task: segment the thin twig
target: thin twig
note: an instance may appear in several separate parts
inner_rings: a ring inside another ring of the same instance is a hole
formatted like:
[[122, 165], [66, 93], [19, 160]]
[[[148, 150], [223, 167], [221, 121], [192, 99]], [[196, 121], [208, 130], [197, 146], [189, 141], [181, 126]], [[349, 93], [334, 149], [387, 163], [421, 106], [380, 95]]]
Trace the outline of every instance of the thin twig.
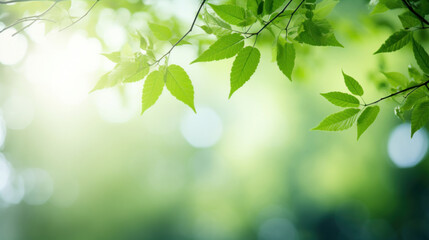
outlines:
[[202, 9], [207, 0], [203, 0], [201, 3], [199, 8], [191, 25], [189, 30], [174, 44], [172, 46], [166, 53], [149, 66], [152, 66], [159, 63], [159, 62], [172, 52], [175, 47], [185, 38], [186, 38], [189, 33], [191, 33], [194, 27], [200, 13], [200, 12]]
[[295, 10], [292, 12], [288, 22], [285, 28], [286, 33], [286, 37], [288, 36], [288, 32], [289, 26], [293, 18], [293, 17], [298, 10], [301, 6], [305, 0], [302, 0]]
[[389, 95], [371, 103], [363, 105], [366, 106], [364, 107], [372, 105], [377, 104], [377, 103], [389, 98], [393, 97], [402, 93], [419, 88], [423, 86], [425, 86], [429, 88], [427, 85], [429, 84], [429, 80], [426, 81], [426, 82], [410, 87], [394, 93]]
[[402, 1], [411, 12], [418, 18], [421, 22], [426, 24], [429, 25], [429, 21], [427, 20], [416, 11], [413, 8], [410, 3], [406, 0], [402, 0]]
[[80, 21], [88, 15], [89, 13], [96, 5], [100, 0], [95, 0], [95, 1], [92, 5], [87, 11], [87, 12], [80, 17], [75, 21], [73, 22], [69, 25], [61, 29], [60, 31], [62, 31], [69, 28], [70, 27], [74, 25]]
[[289, 1], [283, 9], [276, 15], [270, 20], [261, 27], [258, 31], [253, 33], [249, 33], [249, 36], [247, 37], [255, 36], [253, 35], [258, 35], [267, 27], [276, 19], [282, 14], [283, 14], [290, 4], [291, 4], [292, 0], [289, 0]]
[[42, 13], [37, 16], [36, 19], [35, 19], [30, 23], [25, 26], [12, 35], [13, 36], [17, 35], [18, 34], [34, 24], [36, 22], [43, 16], [53, 9], [56, 5], [59, 2], [55, 1], [49, 8]]

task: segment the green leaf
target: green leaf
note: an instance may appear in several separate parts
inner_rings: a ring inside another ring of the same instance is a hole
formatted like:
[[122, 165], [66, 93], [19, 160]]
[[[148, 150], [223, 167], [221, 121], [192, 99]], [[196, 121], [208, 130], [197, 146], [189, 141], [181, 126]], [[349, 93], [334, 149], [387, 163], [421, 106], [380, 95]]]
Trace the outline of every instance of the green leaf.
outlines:
[[428, 96], [428, 91], [426, 88], [422, 87], [421, 87], [416, 90], [410, 93], [406, 99], [404, 104], [402, 105], [401, 109], [404, 111], [410, 110], [417, 104], [421, 101], [423, 101], [427, 100]]
[[294, 45], [290, 43], [279, 41], [277, 45], [277, 64], [279, 68], [283, 73], [286, 76], [292, 81], [292, 73], [294, 68], [295, 62], [295, 54], [296, 56]]
[[265, 0], [264, 5], [264, 10], [265, 14], [269, 15], [279, 8], [284, 2], [284, 0]]
[[148, 24], [150, 29], [156, 38], [160, 40], [165, 41], [169, 40], [172, 36], [172, 34], [171, 30], [167, 27], [159, 24], [154, 23], [150, 23]]
[[213, 44], [195, 60], [191, 63], [200, 62], [205, 62], [225, 59], [230, 58], [236, 55], [244, 46], [244, 37], [236, 33], [237, 34], [226, 35], [220, 38]]
[[328, 101], [337, 106], [342, 107], [358, 107], [360, 103], [360, 101], [355, 97], [349, 94], [340, 92], [330, 92], [328, 93], [322, 93], [321, 95], [327, 99]]
[[119, 63], [121, 60], [121, 53], [119, 52], [114, 52], [110, 53], [107, 53], [101, 54], [106, 57], [111, 61], [115, 63]]
[[314, 12], [315, 16], [317, 16], [317, 18], [323, 19], [327, 17], [332, 11], [339, 2], [339, 0], [324, 0], [316, 5], [316, 8]]
[[427, 74], [429, 74], [429, 55], [421, 45], [415, 41], [413, 41], [413, 50], [415, 58], [421, 70]]
[[231, 89], [229, 97], [230, 98], [234, 92], [246, 83], [255, 72], [260, 60], [260, 53], [258, 49], [253, 47], [248, 46], [240, 51], [235, 59], [232, 67], [230, 76], [231, 80]]
[[407, 31], [402, 30], [400, 31], [395, 33], [390, 36], [374, 54], [382, 53], [387, 52], [391, 52], [396, 51], [402, 48], [409, 43], [412, 38], [412, 34], [411, 33]]
[[364, 93], [364, 91], [362, 87], [357, 80], [348, 75], [343, 72], [342, 71], [345, 82], [345, 84], [350, 92], [355, 95], [360, 96], [362, 96]]
[[409, 11], [406, 11], [398, 16], [404, 28], [409, 28], [414, 27], [419, 25], [420, 23], [419, 19], [415, 17], [416, 16]]
[[110, 72], [108, 72], [102, 76], [99, 80], [95, 86], [90, 92], [91, 93], [97, 90], [98, 90], [115, 86], [117, 83], [117, 79], [108, 78], [110, 77], [108, 76], [112, 73]]
[[331, 131], [340, 131], [345, 130], [351, 128], [356, 120], [357, 115], [360, 111], [359, 109], [353, 108], [349, 108], [337, 113], [335, 113], [331, 115], [326, 118], [316, 127], [312, 130]]
[[380, 0], [378, 1], [373, 1], [377, 3], [377, 4], [374, 9], [373, 8], [372, 14], [385, 12], [386, 11], [390, 9], [392, 9], [403, 8], [404, 6], [401, 1], [402, 0]]
[[247, 26], [255, 22], [255, 18], [251, 17], [247, 17], [247, 15], [246, 10], [240, 7], [233, 5], [217, 5], [209, 4], [219, 17], [228, 23], [238, 26]]
[[423, 75], [419, 72], [420, 71], [411, 65], [409, 65], [408, 68], [408, 72], [411, 79], [412, 80], [417, 82], [421, 82], [419, 81], [423, 80]]
[[249, 9], [254, 15], [258, 15], [258, 10], [260, 3], [261, 5], [261, 0], [249, 0], [245, 1], [247, 2], [247, 9]]
[[412, 131], [411, 133], [411, 137], [413, 137], [414, 133], [421, 128], [428, 122], [429, 118], [429, 100], [428, 100], [418, 103], [412, 112], [411, 119], [411, 127]]
[[332, 31], [330, 24], [325, 20], [320, 20], [314, 21], [309, 19], [303, 22], [304, 31], [302, 31], [295, 39], [296, 41], [307, 44], [317, 46], [336, 46], [343, 47], [337, 40], [335, 36]]
[[388, 73], [383, 73], [387, 79], [389, 83], [390, 84], [394, 87], [406, 87], [408, 83], [408, 78], [402, 74], [398, 72], [386, 72]]
[[144, 83], [143, 89], [142, 100], [142, 114], [148, 109], [155, 104], [161, 94], [163, 90], [164, 84], [164, 75], [162, 72], [158, 71], [153, 71], [146, 79]]
[[165, 76], [166, 86], [170, 93], [178, 99], [190, 107], [195, 112], [196, 112], [194, 104], [194, 91], [192, 83], [189, 77], [183, 68], [177, 65], [171, 65], [166, 69]]
[[371, 126], [377, 117], [379, 113], [380, 109], [379, 106], [371, 106], [373, 107], [368, 107], [362, 112], [357, 121], [357, 138], [359, 141], [360, 136]]
[[124, 78], [121, 82], [128, 83], [139, 81], [143, 79], [149, 72], [150, 68], [149, 64], [147, 62], [147, 58], [144, 56], [142, 56], [137, 59], [137, 63], [134, 63], [138, 66], [136, 70], [124, 73]]

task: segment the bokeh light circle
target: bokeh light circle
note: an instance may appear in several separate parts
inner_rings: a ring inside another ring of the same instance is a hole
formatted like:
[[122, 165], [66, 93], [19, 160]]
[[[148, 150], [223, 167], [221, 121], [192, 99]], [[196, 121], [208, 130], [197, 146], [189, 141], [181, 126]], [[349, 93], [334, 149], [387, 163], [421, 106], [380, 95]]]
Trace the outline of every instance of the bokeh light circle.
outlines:
[[223, 129], [222, 126], [222, 122], [218, 114], [213, 110], [209, 108], [199, 108], [197, 114], [190, 112], [184, 116], [182, 120], [181, 129], [182, 134], [187, 141], [193, 146], [197, 148], [204, 148], [212, 146], [218, 142], [222, 134]]
[[21, 176], [22, 176], [24, 180], [25, 192], [24, 200], [27, 204], [32, 205], [41, 205], [45, 203], [49, 200], [53, 193], [53, 181], [51, 177], [45, 170], [39, 169], [27, 169], [22, 172]]
[[392, 132], [389, 138], [388, 145], [388, 154], [393, 163], [400, 168], [408, 168], [413, 167], [419, 163], [423, 159], [427, 152], [428, 148], [428, 138], [427, 133], [425, 129], [421, 129], [414, 134], [413, 138], [411, 138], [411, 124], [405, 123], [396, 127]]
[[8, 184], [11, 173], [11, 169], [9, 164], [6, 160], [3, 154], [0, 153], [0, 191], [2, 191], [7, 185]]
[[34, 116], [34, 109], [33, 104], [30, 99], [20, 96], [13, 95], [6, 100], [3, 106], [4, 119], [5, 119], [7, 127], [10, 129], [19, 130], [24, 129], [30, 125], [33, 120]]
[[0, 148], [3, 147], [3, 146], [5, 142], [7, 131], [6, 124], [1, 113], [0, 114]]

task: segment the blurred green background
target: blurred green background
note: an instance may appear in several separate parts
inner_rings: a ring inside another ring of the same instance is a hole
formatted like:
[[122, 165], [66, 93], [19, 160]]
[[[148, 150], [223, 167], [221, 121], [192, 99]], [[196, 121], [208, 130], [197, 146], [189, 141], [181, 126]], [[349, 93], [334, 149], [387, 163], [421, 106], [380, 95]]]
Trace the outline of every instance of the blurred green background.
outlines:
[[[423, 128], [410, 140], [410, 125], [395, 118], [392, 102], [384, 101], [380, 117], [360, 140], [356, 142], [356, 129], [339, 133], [309, 131], [325, 116], [338, 110], [320, 97], [319, 92], [345, 90], [340, 69], [357, 78], [367, 90], [365, 98], [369, 102], [387, 94], [382, 88], [383, 76], [377, 72], [382, 69], [407, 73], [407, 65], [414, 64], [409, 50], [382, 56], [371, 55], [399, 24], [394, 12], [371, 16], [367, 1], [342, 0], [330, 16], [338, 38], [345, 48], [320, 48], [301, 46], [298, 50], [294, 82], [289, 82], [272, 61], [270, 45], [261, 39], [262, 59], [256, 75], [228, 101], [230, 60], [210, 63], [188, 65], [198, 55], [195, 46], [184, 46], [176, 49], [169, 62], [182, 65], [190, 75], [195, 88], [196, 115], [165, 91], [156, 105], [143, 116], [139, 116], [142, 82], [87, 94], [101, 74], [114, 66], [99, 53], [115, 51], [130, 40], [128, 29], [145, 29], [147, 20], [157, 15], [167, 20], [173, 15], [180, 19], [183, 33], [194, 15], [198, 0], [143, 1], [153, 7], [149, 10], [139, 1], [101, 1], [86, 19], [66, 31], [45, 33], [45, 25], [39, 22], [12, 38], [13, 28], [0, 34], [0, 240], [168, 239], [224, 240], [339, 239], [429, 239], [429, 187], [428, 134]], [[0, 6], [0, 25], [4, 26], [18, 17], [44, 9], [49, 3], [39, 2], [25, 9], [23, 4]], [[85, 12], [92, 2], [72, 0], [71, 13], [78, 15]], [[420, 37], [428, 39], [423, 30]]]

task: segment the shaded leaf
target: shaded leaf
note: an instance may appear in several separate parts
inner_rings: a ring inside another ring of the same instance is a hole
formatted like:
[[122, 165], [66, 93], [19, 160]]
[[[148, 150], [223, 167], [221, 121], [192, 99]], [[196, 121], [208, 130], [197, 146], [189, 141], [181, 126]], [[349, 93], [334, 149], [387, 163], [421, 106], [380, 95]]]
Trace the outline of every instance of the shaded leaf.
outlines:
[[403, 27], [407, 29], [408, 28], [414, 27], [420, 25], [420, 23], [419, 19], [415, 17], [416, 16], [409, 11], [406, 11], [398, 16], [401, 22]]
[[422, 102], [418, 103], [412, 112], [411, 119], [411, 137], [413, 137], [414, 133], [424, 126], [428, 121], [429, 119], [429, 100], [427, 100]]
[[419, 88], [409, 94], [401, 108], [404, 111], [411, 110], [415, 105], [421, 101], [427, 100], [428, 95], [428, 91], [426, 88], [422, 87]]
[[394, 87], [406, 87], [408, 83], [408, 78], [402, 74], [398, 72], [383, 72], [389, 83], [390, 84]]
[[400, 31], [395, 33], [390, 36], [374, 54], [382, 53], [387, 52], [391, 52], [396, 51], [404, 47], [412, 39], [412, 35], [411, 33], [407, 31], [402, 30]]
[[337, 40], [335, 36], [332, 32], [330, 24], [325, 20], [311, 21], [313, 20], [307, 20], [303, 22], [304, 30], [294, 39], [299, 42], [317, 46], [336, 46], [343, 47]]
[[415, 41], [413, 41], [413, 50], [415, 58], [421, 70], [427, 74], [429, 74], [429, 55], [421, 45]]
[[284, 0], [265, 0], [264, 5], [264, 10], [265, 14], [269, 15], [270, 14], [277, 10], [284, 2]]

